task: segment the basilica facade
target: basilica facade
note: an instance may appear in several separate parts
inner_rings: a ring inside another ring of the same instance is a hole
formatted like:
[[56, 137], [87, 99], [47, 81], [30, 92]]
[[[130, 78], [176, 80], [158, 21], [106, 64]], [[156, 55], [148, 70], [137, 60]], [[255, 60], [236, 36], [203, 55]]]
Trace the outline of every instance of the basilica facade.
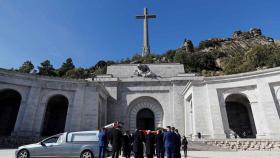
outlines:
[[149, 64], [145, 65], [129, 64], [112, 65], [107, 68], [107, 74], [98, 76], [92, 79], [82, 80], [65, 79], [25, 74], [0, 69], [0, 135], [5, 136], [11, 135], [16, 136], [47, 136], [66, 131], [96, 130], [107, 124], [116, 121], [124, 122], [124, 130], [147, 129], [154, 130], [159, 127], [172, 126], [178, 128], [180, 133], [196, 140], [200, 134], [203, 139], [224, 139], [237, 137], [242, 138], [265, 139], [280, 139], [280, 68], [275, 68], [240, 74], [215, 77], [205, 77], [184, 73], [183, 64]]

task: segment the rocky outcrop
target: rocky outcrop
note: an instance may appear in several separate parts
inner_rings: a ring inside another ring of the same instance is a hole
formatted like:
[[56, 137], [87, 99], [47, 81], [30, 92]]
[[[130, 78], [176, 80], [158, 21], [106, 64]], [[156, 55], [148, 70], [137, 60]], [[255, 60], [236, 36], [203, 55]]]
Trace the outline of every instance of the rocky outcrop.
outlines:
[[183, 45], [183, 49], [187, 50], [186, 51], [186, 52], [190, 52], [190, 53], [194, 52], [194, 48], [193, 44], [191, 40], [186, 40], [185, 38]]
[[198, 49], [203, 52], [219, 51], [222, 52], [238, 52], [243, 50], [247, 50], [256, 46], [261, 45], [271, 45], [275, 44], [273, 38], [267, 37], [263, 35], [261, 29], [257, 28], [253, 28], [246, 32], [238, 31], [234, 32], [231, 38], [213, 38], [206, 40], [200, 42]]
[[280, 40], [275, 40], [274, 43], [278, 46], [280, 47]]

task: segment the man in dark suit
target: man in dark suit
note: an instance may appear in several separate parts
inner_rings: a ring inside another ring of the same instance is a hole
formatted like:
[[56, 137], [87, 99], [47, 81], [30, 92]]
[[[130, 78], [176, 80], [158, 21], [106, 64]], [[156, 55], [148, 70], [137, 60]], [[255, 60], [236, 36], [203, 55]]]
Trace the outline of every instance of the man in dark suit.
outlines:
[[164, 158], [164, 144], [163, 139], [164, 135], [161, 130], [158, 130], [158, 132], [156, 136], [156, 141], [155, 139], [156, 143], [156, 152], [157, 158]]
[[123, 135], [122, 144], [122, 148], [124, 157], [129, 158], [130, 158], [131, 153], [131, 149], [132, 139], [129, 131], [125, 131], [127, 132]]
[[99, 158], [105, 158], [106, 146], [107, 148], [108, 140], [107, 135], [106, 128], [103, 128], [99, 133], [98, 137], [99, 139]]
[[154, 146], [155, 142], [155, 138], [153, 134], [152, 134], [150, 130], [147, 132], [146, 139], [146, 152], [147, 158], [153, 158], [153, 157], [155, 153], [155, 148]]
[[179, 133], [178, 129], [175, 129], [173, 126], [172, 129], [172, 133], [174, 130], [175, 135], [174, 144], [174, 149], [173, 153], [174, 151], [173, 156], [175, 158], [181, 158], [181, 152], [180, 154], [181, 144], [181, 135]]
[[137, 129], [133, 135], [133, 147], [134, 157], [137, 158], [141, 158], [145, 157], [143, 155], [143, 147], [144, 137], [144, 133], [138, 130]]
[[112, 158], [118, 158], [120, 153], [120, 151], [122, 144], [122, 133], [120, 127], [120, 126], [117, 127], [112, 129], [111, 136], [110, 140], [111, 138], [112, 147]]
[[185, 136], [183, 136], [182, 145], [182, 147], [184, 151], [184, 157], [187, 158], [187, 154], [188, 142]]
[[164, 135], [164, 140], [163, 138], [164, 142], [165, 152], [166, 152], [167, 158], [173, 158], [174, 145], [174, 141], [175, 137], [176, 137], [174, 132], [171, 131], [171, 127], [169, 126], [167, 126], [167, 130], [168, 130]]

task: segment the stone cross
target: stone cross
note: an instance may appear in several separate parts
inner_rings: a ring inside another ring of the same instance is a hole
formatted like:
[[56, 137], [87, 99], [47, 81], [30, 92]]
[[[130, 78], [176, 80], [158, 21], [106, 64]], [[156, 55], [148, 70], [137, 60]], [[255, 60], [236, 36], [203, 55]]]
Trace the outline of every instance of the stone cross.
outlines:
[[146, 55], [150, 54], [149, 38], [148, 33], [148, 19], [151, 18], [156, 18], [156, 15], [148, 15], [148, 9], [146, 8], [144, 8], [144, 15], [142, 15], [136, 16], [136, 19], [144, 19], [144, 30], [143, 34], [144, 32], [143, 36], [144, 34], [143, 43], [143, 49], [142, 56], [148, 56]]

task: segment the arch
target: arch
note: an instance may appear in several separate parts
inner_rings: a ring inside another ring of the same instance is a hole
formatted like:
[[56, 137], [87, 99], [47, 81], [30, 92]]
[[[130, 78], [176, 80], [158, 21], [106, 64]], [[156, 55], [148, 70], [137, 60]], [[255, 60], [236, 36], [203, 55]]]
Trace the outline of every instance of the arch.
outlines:
[[229, 128], [241, 138], [256, 138], [256, 134], [257, 134], [254, 120], [251, 107], [249, 100], [245, 95], [238, 93], [239, 94], [234, 93], [227, 96], [225, 100], [226, 110], [228, 120]]
[[42, 94], [43, 94], [41, 99], [41, 103], [43, 104], [47, 104], [47, 103], [51, 98], [55, 96], [60, 95], [64, 96], [69, 102], [70, 103], [72, 103], [73, 96], [67, 91], [59, 90], [50, 90], [52, 91], [46, 90], [48, 91], [43, 91]]
[[45, 112], [44, 117], [43, 125], [41, 135], [44, 136], [48, 136], [64, 132], [66, 122], [67, 114], [69, 103], [68, 99], [64, 95], [58, 94], [50, 97], [47, 103]]
[[21, 94], [17, 91], [12, 89], [5, 89], [0, 91], [0, 136], [10, 136], [13, 131], [15, 127], [15, 125], [19, 111], [19, 110], [21, 103], [22, 98]]
[[160, 103], [155, 99], [151, 97], [145, 96], [137, 98], [130, 103], [129, 106], [128, 110], [129, 118], [128, 122], [129, 126], [128, 128], [132, 131], [136, 129], [137, 117], [138, 112], [143, 109], [148, 109], [152, 111], [154, 115], [154, 122], [155, 128], [158, 127], [162, 127], [163, 119], [163, 115], [164, 115], [162, 107]]
[[257, 98], [252, 88], [251, 89], [249, 88], [250, 89], [242, 88], [231, 88], [233, 89], [229, 89], [224, 92], [224, 95], [225, 101], [227, 97], [233, 94], [238, 94], [242, 95], [248, 99], [250, 103], [257, 102]]
[[136, 124], [136, 128], [142, 130], [155, 130], [155, 126], [154, 113], [149, 109], [146, 108], [142, 109], [138, 111], [136, 119], [137, 119]]

